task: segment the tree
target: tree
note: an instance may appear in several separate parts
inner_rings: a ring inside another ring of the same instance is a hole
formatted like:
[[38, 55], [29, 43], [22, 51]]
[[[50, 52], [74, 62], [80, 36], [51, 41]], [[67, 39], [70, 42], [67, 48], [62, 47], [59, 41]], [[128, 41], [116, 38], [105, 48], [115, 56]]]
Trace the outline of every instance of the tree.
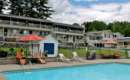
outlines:
[[0, 14], [4, 14], [4, 9], [5, 11], [7, 6], [8, 8], [9, 3], [8, 5], [8, 0], [0, 0]]
[[54, 11], [50, 9], [52, 8], [47, 6], [48, 0], [10, 0], [10, 6], [9, 10], [11, 10], [10, 14], [24, 16], [28, 17], [39, 18], [44, 19], [49, 18]]
[[113, 32], [118, 32], [122, 34], [127, 37], [128, 36], [130, 36], [130, 22], [127, 22], [123, 21], [125, 22], [120, 22], [118, 21], [110, 23], [107, 25], [103, 22], [101, 21], [95, 21], [91, 22], [86, 22], [82, 23], [86, 26], [85, 27], [86, 32], [91, 31], [96, 31], [107, 30], [111, 30]]
[[105, 22], [99, 21], [94, 21], [92, 22], [85, 22], [84, 24], [87, 32], [88, 31], [97, 31], [106, 30], [107, 28], [107, 26]]
[[3, 5], [4, 5], [2, 0], [0, 0], [0, 13], [2, 13]]
[[92, 31], [92, 27], [89, 26], [93, 23], [91, 22], [84, 22], [83, 24], [85, 27], [85, 32]]
[[127, 37], [130, 36], [130, 23], [126, 22], [124, 22], [124, 26], [121, 27], [125, 28], [121, 30], [122, 32], [122, 34], [125, 34], [123, 35]]
[[109, 29], [113, 32], [119, 32], [126, 36], [130, 36], [129, 32], [130, 30], [130, 23], [128, 22], [112, 22], [114, 23], [109, 23], [108, 28]]
[[9, 3], [10, 1], [10, 5], [9, 10], [11, 10], [10, 14], [19, 15], [24, 15], [24, 11], [25, 5], [24, 7], [24, 2], [23, 1], [25, 0], [10, 0]]

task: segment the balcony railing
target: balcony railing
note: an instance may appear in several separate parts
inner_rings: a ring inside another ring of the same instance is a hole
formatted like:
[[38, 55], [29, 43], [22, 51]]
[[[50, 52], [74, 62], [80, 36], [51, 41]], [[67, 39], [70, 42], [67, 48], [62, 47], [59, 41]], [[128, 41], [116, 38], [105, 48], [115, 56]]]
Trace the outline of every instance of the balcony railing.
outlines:
[[10, 24], [10, 21], [6, 20], [0, 20], [0, 24]]
[[65, 32], [74, 33], [78, 33], [83, 34], [83, 31], [72, 30], [62, 29], [55, 28], [54, 30], [58, 32]]
[[9, 24], [13, 25], [24, 26], [25, 26], [27, 25], [23, 22], [17, 22], [11, 21], [11, 23]]
[[53, 26], [47, 25], [41, 25], [41, 28], [51, 29], [52, 27]]
[[72, 33], [84, 34], [83, 33], [83, 31], [75, 30], [71, 30], [59, 28], [53, 28], [53, 26], [49, 25], [39, 24], [41, 23], [37, 24], [29, 23], [27, 24], [23, 22], [18, 22], [6, 20], [0, 20], [0, 24], [4, 24], [15, 25], [27, 27], [33, 27], [38, 28], [49, 29], [59, 32]]

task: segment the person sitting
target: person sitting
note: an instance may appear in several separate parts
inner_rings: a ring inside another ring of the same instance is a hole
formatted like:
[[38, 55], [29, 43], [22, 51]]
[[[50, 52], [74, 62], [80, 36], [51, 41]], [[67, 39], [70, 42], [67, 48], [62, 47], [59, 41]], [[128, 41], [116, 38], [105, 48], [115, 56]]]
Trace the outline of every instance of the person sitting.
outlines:
[[31, 54], [32, 62], [37, 62], [43, 64], [45, 64], [46, 63], [45, 56], [43, 56], [39, 53], [33, 53], [35, 54]]
[[23, 56], [24, 51], [23, 50], [22, 48], [20, 51], [19, 49], [16, 53], [16, 60], [17, 60], [19, 64], [24, 65], [26, 64], [26, 60]]
[[45, 56], [43, 56], [39, 53], [37, 53], [37, 58], [38, 62], [42, 63], [40, 64], [45, 64], [46, 63]]
[[115, 59], [119, 59], [120, 57], [120, 53], [121, 52], [117, 51], [113, 54], [113, 58]]

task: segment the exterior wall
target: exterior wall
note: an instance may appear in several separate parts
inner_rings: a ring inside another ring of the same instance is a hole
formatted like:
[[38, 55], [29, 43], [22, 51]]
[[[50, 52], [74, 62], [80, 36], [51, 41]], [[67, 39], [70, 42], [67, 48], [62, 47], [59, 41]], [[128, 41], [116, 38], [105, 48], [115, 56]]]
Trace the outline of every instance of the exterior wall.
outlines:
[[127, 45], [127, 48], [130, 49], [130, 40]]
[[117, 39], [118, 45], [117, 47], [122, 48], [129, 48], [130, 50], [130, 37], [122, 37]]
[[118, 42], [117, 47], [120, 48], [124, 48], [125, 46], [124, 47], [124, 42]]
[[[128, 42], [118, 42], [118, 48], [125, 48], [130, 49], [130, 41], [126, 41]], [[123, 44], [126, 43], [128, 44]]]
[[[107, 39], [114, 39], [115, 38], [123, 37], [123, 35], [121, 35], [120, 33], [113, 33], [110, 30], [106, 30], [106, 31], [96, 31], [96, 32], [88, 32], [88, 33], [86, 33], [86, 40], [88, 42], [88, 45], [93, 46], [93, 47], [98, 47], [99, 46], [100, 47], [99, 45], [101, 45], [101, 47], [115, 47], [115, 45], [112, 44], [111, 45], [104, 44], [102, 43], [103, 40], [107, 40]], [[97, 45], [98, 45], [98, 46]]]

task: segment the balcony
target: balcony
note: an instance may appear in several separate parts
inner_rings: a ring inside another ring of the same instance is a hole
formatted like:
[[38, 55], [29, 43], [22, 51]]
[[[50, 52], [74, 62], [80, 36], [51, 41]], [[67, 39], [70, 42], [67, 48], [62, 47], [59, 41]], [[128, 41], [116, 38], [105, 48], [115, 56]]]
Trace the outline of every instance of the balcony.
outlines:
[[10, 21], [8, 20], [0, 20], [0, 24], [10, 24]]
[[[35, 28], [35, 29], [38, 29], [41, 28], [45, 30], [50, 30], [51, 29], [51, 26], [48, 25], [40, 25], [40, 23], [39, 24], [34, 24], [34, 23], [25, 23], [25, 22], [18, 22], [18, 21], [0, 20], [0, 23], [1, 25], [6, 25], [11, 27], [17, 27], [17, 28], [19, 27], [22, 28], [25, 27], [29, 29], [29, 28], [32, 29]], [[40, 30], [41, 30], [41, 29]]]
[[23, 22], [17, 22], [11, 21], [11, 25], [16, 25], [21, 26], [25, 26], [27, 25]]
[[25, 26], [33, 27], [40, 28], [40, 24], [36, 24], [30, 23]]
[[76, 34], [79, 35], [83, 35], [83, 29], [82, 31], [78, 30], [64, 29], [59, 27], [57, 28], [53, 28], [53, 24], [52, 26], [50, 25], [41, 24], [39, 23], [40, 24], [31, 23], [27, 23], [27, 24], [24, 22], [13, 21], [5, 20], [0, 20], [0, 24], [4, 26], [2, 27], [5, 27], [4, 25], [6, 25], [6, 27], [12, 28], [16, 28], [25, 29], [40, 30], [42, 30], [49, 31], [54, 30], [54, 32], [61, 34], [66, 34], [70, 35], [68, 34], [72, 35]]
[[54, 28], [54, 31], [57, 33], [72, 33], [76, 34], [74, 33], [79, 34], [83, 34], [83, 31], [73, 30], [62, 29], [58, 28]]
[[50, 29], [53, 27], [49, 25], [41, 25], [41, 28]]

